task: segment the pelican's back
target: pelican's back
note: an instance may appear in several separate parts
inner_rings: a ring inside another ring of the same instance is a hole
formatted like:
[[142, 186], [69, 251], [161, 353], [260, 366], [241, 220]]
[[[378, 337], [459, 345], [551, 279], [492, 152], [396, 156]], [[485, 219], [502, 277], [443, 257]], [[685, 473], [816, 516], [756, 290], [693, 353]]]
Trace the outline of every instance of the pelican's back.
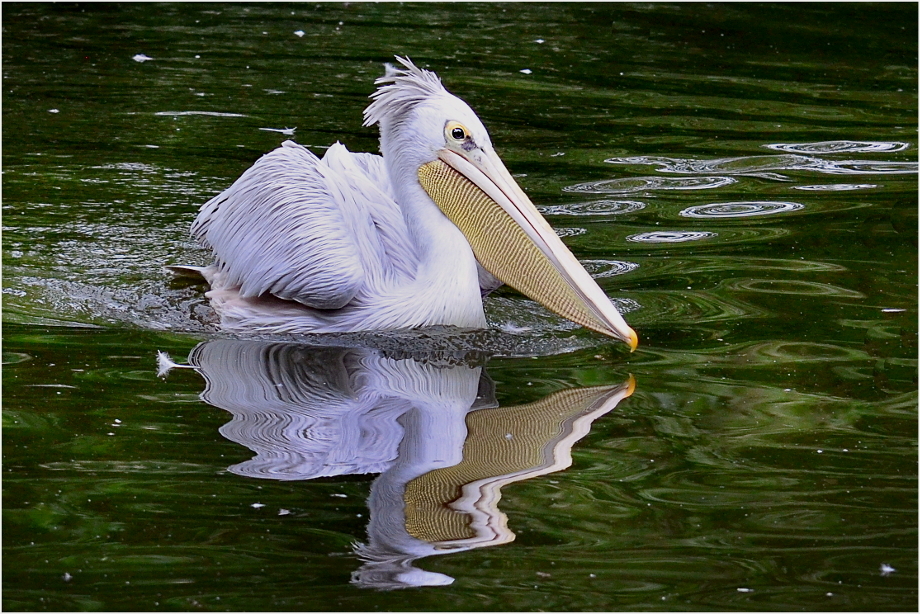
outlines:
[[[282, 146], [262, 157], [229, 188], [203, 205], [192, 227], [192, 233], [204, 247], [210, 248], [215, 256], [219, 285], [215, 290], [237, 289], [240, 298], [252, 298], [270, 295], [318, 309], [337, 309], [343, 307], [387, 270], [387, 263], [381, 260], [388, 253], [386, 237], [379, 236], [377, 218], [383, 216], [390, 231], [398, 234], [405, 225], [392, 198], [372, 185], [366, 171], [378, 172], [375, 161], [359, 160], [364, 170], [350, 176], [343, 167], [353, 156], [341, 144], [331, 159], [341, 159], [332, 168], [305, 148], [287, 140]], [[398, 247], [405, 237], [392, 237]], [[396, 249], [399, 258], [408, 257]]]

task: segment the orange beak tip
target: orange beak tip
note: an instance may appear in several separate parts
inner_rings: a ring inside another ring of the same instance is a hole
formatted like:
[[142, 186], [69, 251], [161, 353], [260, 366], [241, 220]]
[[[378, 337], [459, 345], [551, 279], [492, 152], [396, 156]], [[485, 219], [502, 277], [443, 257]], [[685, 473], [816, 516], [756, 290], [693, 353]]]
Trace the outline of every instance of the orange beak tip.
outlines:
[[628, 338], [627, 342], [630, 347], [630, 351], [633, 352], [635, 351], [637, 347], [639, 342], [637, 334], [634, 330], [630, 329], [629, 340]]
[[637, 383], [635, 378], [631, 373], [627, 382], [627, 388], [626, 392], [625, 397], [631, 396], [634, 392], [636, 388]]

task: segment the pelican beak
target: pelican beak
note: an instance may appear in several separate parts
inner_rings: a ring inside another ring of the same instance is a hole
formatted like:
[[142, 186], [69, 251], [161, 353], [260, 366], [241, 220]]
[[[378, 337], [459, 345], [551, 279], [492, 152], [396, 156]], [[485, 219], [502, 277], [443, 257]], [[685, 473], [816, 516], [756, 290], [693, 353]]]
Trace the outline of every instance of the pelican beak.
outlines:
[[438, 152], [438, 159], [421, 166], [418, 172], [420, 183], [439, 208], [466, 236], [479, 263], [495, 277], [556, 313], [585, 327], [622, 340], [635, 350], [639, 340], [609, 299], [556, 234], [515, 181], [490, 146], [466, 151], [443, 149]]

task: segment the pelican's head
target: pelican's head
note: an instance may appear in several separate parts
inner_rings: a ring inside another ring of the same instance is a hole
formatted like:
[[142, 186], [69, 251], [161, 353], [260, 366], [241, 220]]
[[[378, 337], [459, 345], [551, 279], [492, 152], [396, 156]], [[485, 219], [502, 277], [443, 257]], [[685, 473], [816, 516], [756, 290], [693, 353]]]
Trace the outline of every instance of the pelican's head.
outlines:
[[637, 335], [626, 323], [609, 299], [563, 243], [517, 184], [493, 149], [488, 133], [480, 120], [467, 104], [447, 91], [434, 73], [417, 68], [410, 60], [396, 56], [404, 68], [387, 67], [387, 74], [376, 81], [381, 87], [372, 95], [373, 101], [364, 112], [366, 125], [379, 124], [381, 132], [381, 149], [386, 159], [402, 168], [415, 169], [420, 185], [446, 216], [463, 232], [480, 264], [494, 276], [560, 315], [586, 327], [622, 340], [634, 350], [638, 343]]

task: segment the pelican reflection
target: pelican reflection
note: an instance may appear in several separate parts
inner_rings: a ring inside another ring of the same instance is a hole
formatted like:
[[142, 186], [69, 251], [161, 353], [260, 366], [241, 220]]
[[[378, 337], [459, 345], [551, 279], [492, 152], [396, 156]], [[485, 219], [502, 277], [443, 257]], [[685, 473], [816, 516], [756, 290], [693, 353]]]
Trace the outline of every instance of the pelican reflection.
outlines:
[[634, 390], [633, 378], [621, 385], [562, 390], [530, 404], [498, 407], [493, 384], [483, 368], [486, 356], [477, 354], [394, 357], [372, 348], [333, 348], [248, 340], [216, 339], [202, 343], [193, 350], [188, 360], [207, 381], [201, 399], [232, 414], [232, 419], [219, 430], [223, 436], [254, 451], [254, 458], [228, 468], [240, 476], [279, 480], [306, 480], [320, 477], [370, 473], [381, 474], [373, 481], [367, 503], [370, 514], [367, 543], [354, 546], [364, 565], [352, 574], [352, 582], [360, 586], [388, 589], [452, 583], [453, 578], [414, 567], [417, 558], [507, 543], [515, 538], [498, 506], [503, 486], [570, 467], [572, 445], [587, 434], [593, 421], [611, 410]]

